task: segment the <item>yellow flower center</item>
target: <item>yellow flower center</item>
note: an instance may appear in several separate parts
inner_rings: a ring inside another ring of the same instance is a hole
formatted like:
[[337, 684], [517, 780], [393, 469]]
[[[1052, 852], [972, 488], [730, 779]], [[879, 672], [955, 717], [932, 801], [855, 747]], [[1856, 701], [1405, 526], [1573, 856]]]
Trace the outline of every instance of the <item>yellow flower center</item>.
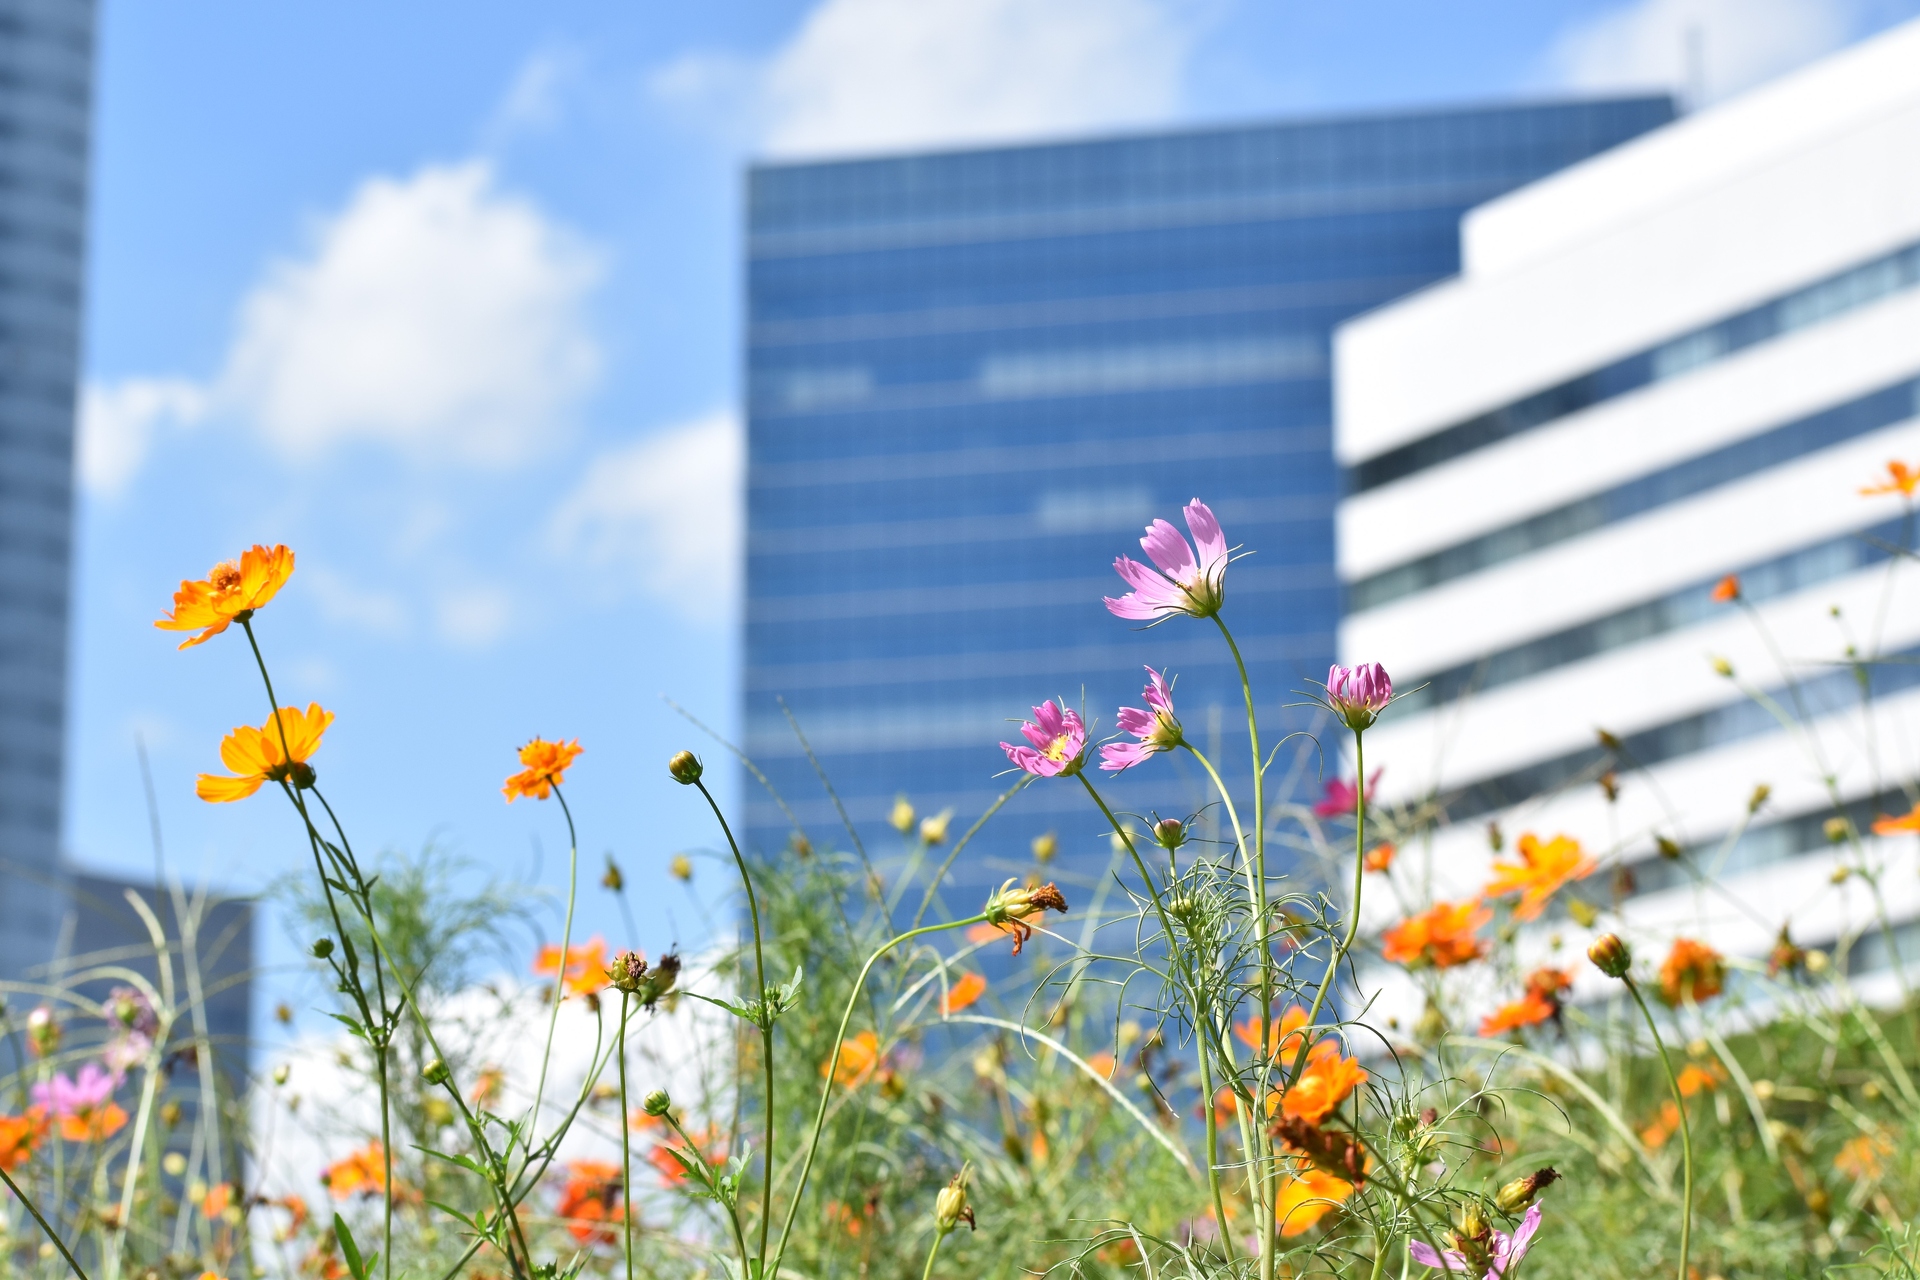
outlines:
[[1069, 737], [1063, 734], [1055, 738], [1048, 746], [1043, 753], [1048, 759], [1056, 762], [1066, 760], [1069, 755]]
[[242, 575], [239, 567], [234, 561], [227, 561], [216, 565], [209, 573], [208, 581], [215, 591], [225, 593], [236, 589], [241, 585]]

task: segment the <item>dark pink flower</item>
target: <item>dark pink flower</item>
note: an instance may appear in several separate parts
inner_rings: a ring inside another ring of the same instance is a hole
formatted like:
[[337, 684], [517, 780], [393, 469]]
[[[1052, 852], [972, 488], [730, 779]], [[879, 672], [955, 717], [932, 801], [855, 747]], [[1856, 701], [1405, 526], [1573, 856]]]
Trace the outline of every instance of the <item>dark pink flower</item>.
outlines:
[[1224, 577], [1230, 554], [1219, 524], [1210, 509], [1196, 498], [1182, 511], [1194, 541], [1193, 546], [1168, 522], [1156, 519], [1140, 542], [1156, 569], [1123, 556], [1116, 559], [1114, 568], [1133, 590], [1119, 599], [1105, 598], [1106, 607], [1118, 617], [1155, 622], [1179, 614], [1200, 618], [1217, 615], [1224, 601]]
[[[1482, 1280], [1502, 1280], [1508, 1270], [1525, 1256], [1541, 1221], [1541, 1207], [1536, 1204], [1528, 1210], [1520, 1225], [1512, 1235], [1497, 1231], [1491, 1233], [1491, 1260]], [[1465, 1255], [1450, 1249], [1443, 1256], [1423, 1242], [1410, 1241], [1407, 1248], [1413, 1260], [1429, 1267], [1440, 1268], [1449, 1272], [1470, 1273], [1473, 1269]]]
[[1370, 663], [1351, 668], [1335, 665], [1330, 668], [1326, 686], [1329, 707], [1342, 722], [1356, 732], [1369, 728], [1393, 696], [1391, 679], [1379, 663]]
[[[1355, 813], [1357, 803], [1356, 784], [1343, 778], [1337, 778], [1326, 781], [1324, 798], [1314, 806], [1314, 813], [1323, 818]], [[1376, 790], [1379, 779], [1383, 771], [1383, 767], [1374, 771], [1367, 780], [1366, 795], [1370, 803]]]
[[1115, 773], [1142, 762], [1152, 755], [1178, 747], [1183, 740], [1181, 726], [1174, 712], [1170, 687], [1161, 673], [1148, 667], [1149, 682], [1142, 694], [1147, 708], [1123, 707], [1117, 713], [1116, 720], [1119, 728], [1137, 740], [1107, 743], [1101, 748], [1102, 770]]
[[57, 1116], [85, 1114], [110, 1099], [118, 1082], [118, 1077], [103, 1070], [99, 1065], [90, 1062], [81, 1066], [76, 1079], [70, 1079], [63, 1073], [55, 1074], [50, 1081], [33, 1085], [32, 1094], [35, 1102]]
[[1076, 712], [1059, 707], [1049, 700], [1033, 708], [1033, 721], [1022, 725], [1021, 731], [1031, 746], [1018, 746], [1003, 741], [1000, 745], [1014, 764], [1028, 773], [1040, 777], [1069, 776], [1079, 773], [1084, 764], [1086, 740], [1085, 726]]

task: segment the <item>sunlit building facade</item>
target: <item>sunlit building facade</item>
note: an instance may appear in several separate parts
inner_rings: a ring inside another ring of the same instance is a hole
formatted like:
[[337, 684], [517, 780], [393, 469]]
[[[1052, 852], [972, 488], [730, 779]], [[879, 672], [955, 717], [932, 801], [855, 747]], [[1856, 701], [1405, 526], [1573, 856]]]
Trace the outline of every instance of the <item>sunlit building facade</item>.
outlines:
[[[1784, 923], [1811, 946], [1847, 938], [1857, 972], [1884, 971], [1887, 951], [1866, 886], [1833, 873], [1863, 857], [1894, 865], [1881, 882], [1896, 920], [1920, 911], [1914, 837], [1866, 840], [1863, 855], [1831, 819], [1864, 833], [1876, 815], [1908, 811], [1920, 771], [1920, 575], [1898, 553], [1914, 534], [1901, 494], [1862, 495], [1894, 460], [1920, 455], [1920, 25], [1910, 25], [1490, 203], [1464, 220], [1462, 276], [1348, 324], [1337, 337], [1337, 447], [1349, 479], [1339, 516], [1343, 656], [1383, 661], [1412, 696], [1369, 738], [1369, 758], [1386, 762], [1383, 800], [1438, 799], [1446, 820], [1431, 846], [1441, 894], [1477, 890], [1490, 857], [1488, 829], [1575, 834], [1609, 866], [1576, 892], [1656, 936], [1703, 932], [1749, 955], [1763, 955]], [[1696, 875], [1726, 876], [1728, 894], [1701, 893]]]
[[[1155, 516], [1172, 519], [1196, 495], [1211, 503], [1232, 543], [1254, 552], [1228, 574], [1228, 613], [1272, 724], [1334, 657], [1337, 603], [1328, 335], [1342, 319], [1454, 273], [1463, 210], [1670, 120], [1665, 97], [1345, 118], [978, 151], [753, 168], [748, 177], [748, 518], [744, 746], [792, 812], [747, 778], [748, 838], [763, 851], [781, 847], [797, 821], [816, 842], [849, 843], [793, 727], [798, 724], [870, 851], [899, 847], [883, 820], [902, 793], [924, 814], [955, 810], [955, 834], [1009, 784], [999, 743], [1043, 697], [1082, 705], [1103, 732], [1123, 702], [1138, 702], [1147, 662], [1170, 669], [1188, 731], [1242, 763], [1246, 744], [1238, 678], [1216, 630], [1184, 619], [1143, 633], [1109, 615], [1100, 600], [1125, 589], [1110, 567]], [[1066, 862], [1099, 871], [1109, 845], [1079, 788], [1055, 783], [1023, 793], [964, 862], [962, 884], [995, 880], [1027, 867], [1029, 839], [1056, 830]], [[1193, 772], [1159, 760], [1114, 789], [1128, 809], [1183, 815], [1205, 802]]]
[[75, 409], [85, 248], [95, 12], [91, 0], [0, 0], [0, 974], [16, 976], [53, 958], [64, 917], [59, 861], [71, 547]]

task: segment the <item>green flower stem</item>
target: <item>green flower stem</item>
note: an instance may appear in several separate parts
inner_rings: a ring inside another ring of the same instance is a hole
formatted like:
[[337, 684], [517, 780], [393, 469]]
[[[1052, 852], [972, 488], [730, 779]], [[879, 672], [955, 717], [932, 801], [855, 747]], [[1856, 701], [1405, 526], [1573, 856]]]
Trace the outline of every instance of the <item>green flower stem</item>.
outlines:
[[[766, 1095], [763, 1167], [763, 1194], [758, 1237], [758, 1259], [764, 1271], [769, 1226], [772, 1213], [775, 1135], [775, 1072], [773, 1030], [773, 1019], [769, 1015], [760, 1028], [762, 1037]], [[737, 865], [748, 901], [753, 932], [757, 987], [756, 998], [764, 1002], [769, 998], [763, 952], [762, 927], [755, 894], [745, 860], [721, 809], [701, 780], [696, 778], [694, 783], [708, 803], [726, 836]]]
[[86, 1273], [74, 1257], [66, 1244], [42, 1215], [40, 1211], [22, 1188], [14, 1182], [4, 1165], [0, 1163], [0, 1179], [22, 1203], [80, 1280], [88, 1280]]
[[833, 1055], [829, 1061], [804, 1160], [771, 1265], [761, 1273], [768, 1280], [777, 1277], [797, 1214], [809, 1180], [835, 1083], [835, 1077], [848, 1026], [869, 974], [878, 961], [900, 944], [932, 933], [984, 923], [988, 918], [985, 912], [960, 920], [923, 926], [899, 934], [882, 945], [863, 964], [851, 991], [836, 1034]]
[[1223, 1243], [1227, 1260], [1232, 1263], [1235, 1253], [1232, 1243], [1232, 1233], [1225, 1228], [1226, 1217], [1219, 1173], [1218, 1142], [1218, 1127], [1211, 1068], [1211, 1056], [1203, 1050], [1199, 1055], [1203, 1094], [1202, 1108], [1205, 1119], [1208, 1186], [1217, 1220], [1221, 1227], [1220, 1237]]
[[1694, 1179], [1694, 1161], [1687, 1112], [1669, 1054], [1652, 1015], [1637, 985], [1629, 974], [1621, 978], [1638, 1006], [1652, 1036], [1669, 1083], [1671, 1094], [1679, 1116], [1679, 1126], [1682, 1143], [1683, 1198], [1679, 1264], [1677, 1270], [1678, 1280], [1688, 1280], [1688, 1271]]
[[935, 1235], [924, 1266], [922, 1280], [931, 1280], [933, 1273], [934, 1263], [947, 1232], [943, 1230], [936, 1229]]
[[622, 1158], [623, 1233], [626, 1274], [627, 1280], [633, 1280], [633, 1222], [631, 1188], [630, 1124], [629, 1120], [626, 1051], [628, 1018], [630, 1010], [630, 992], [621, 990], [621, 1018], [617, 1044]]

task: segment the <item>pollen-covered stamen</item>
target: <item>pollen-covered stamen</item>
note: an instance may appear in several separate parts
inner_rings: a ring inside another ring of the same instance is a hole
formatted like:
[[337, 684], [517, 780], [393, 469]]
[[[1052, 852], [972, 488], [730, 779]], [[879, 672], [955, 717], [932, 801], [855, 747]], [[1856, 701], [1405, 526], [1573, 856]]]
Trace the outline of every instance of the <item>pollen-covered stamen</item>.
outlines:
[[237, 590], [244, 580], [238, 563], [234, 561], [225, 561], [218, 564], [209, 572], [208, 582], [216, 592], [224, 593]]

